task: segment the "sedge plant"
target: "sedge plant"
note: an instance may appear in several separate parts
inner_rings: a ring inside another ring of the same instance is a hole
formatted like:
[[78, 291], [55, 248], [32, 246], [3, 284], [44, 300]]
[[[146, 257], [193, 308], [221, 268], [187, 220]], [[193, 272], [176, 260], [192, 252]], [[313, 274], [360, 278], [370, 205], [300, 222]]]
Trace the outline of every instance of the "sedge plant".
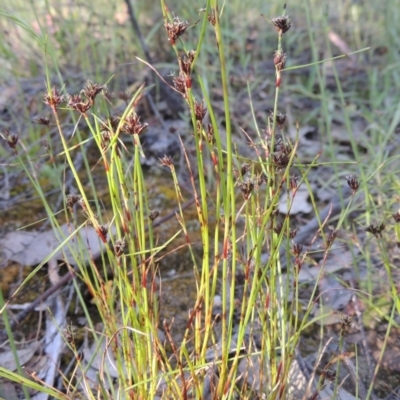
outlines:
[[[317, 165], [318, 156], [308, 165], [302, 165], [297, 158], [298, 139], [291, 141], [285, 130], [286, 116], [279, 111], [281, 89], [290, 70], [286, 66], [285, 37], [290, 34], [291, 20], [284, 10], [281, 16], [266, 19], [266, 28], [276, 30], [276, 47], [272, 61], [275, 67], [274, 107], [260, 122], [254, 113], [254, 158], [234, 148], [235, 136], [224, 32], [225, 7], [219, 7], [217, 0], [208, 0], [198, 24], [191, 26], [170, 12], [165, 1], [161, 0], [166, 36], [176, 56], [177, 73], [170, 88], [182, 97], [188, 109], [195, 151], [192, 157], [183, 138], [180, 143], [194, 201], [201, 240], [201, 253], [199, 257], [190, 238], [181, 185], [173, 158], [168, 155], [160, 158], [160, 164], [169, 170], [177, 204], [175, 216], [181, 228], [160, 244], [154, 229], [158, 211], [151, 209], [146, 177], [141, 161], [144, 155], [141, 142], [148, 125], [140, 119], [138, 109], [147, 88], [140, 86], [131, 97], [124, 111], [115, 115], [109, 109], [105, 118], [101, 114], [109, 100], [106, 85], [88, 82], [79, 94], [66, 94], [49, 84], [43, 100], [50, 111], [63, 149], [52, 161], [61, 160], [73, 177], [77, 191], [64, 197], [64, 220], [70, 227], [70, 237], [61, 236], [59, 220], [47, 206], [48, 217], [63, 244], [88, 227], [94, 230], [104, 249], [99, 262], [94, 261], [90, 249], [82, 238], [75, 238], [79, 245], [69, 247], [77, 266], [67, 266], [78, 278], [75, 282], [80, 304], [88, 320], [87, 330], [95, 344], [92, 356], [82, 360], [73, 331], [60, 327], [76, 366], [70, 376], [63, 377], [63, 394], [54, 389], [55, 398], [130, 398], [223, 399], [264, 397], [270, 399], [283, 399], [292, 389], [289, 377], [295, 353], [312, 309], [317, 283], [306, 307], [299, 301], [299, 274], [307, 254], [301, 243], [296, 243], [296, 232], [291, 225], [290, 211], [301, 184], [309, 188], [307, 170]], [[163, 293], [157, 257], [180, 235], [184, 237], [193, 268], [197, 298], [190, 308], [184, 335], [179, 342], [174, 338], [168, 321], [160, 321]], [[209, 32], [213, 31], [218, 71], [217, 78], [223, 103], [223, 114], [218, 112], [204, 76], [195, 69]], [[85, 176], [76, 167], [73, 157], [91, 141], [100, 156], [97, 164], [108, 190], [110, 211], [106, 212], [97, 193], [88, 159], [84, 154]], [[68, 138], [63, 127], [63, 114], [71, 112], [75, 115], [75, 138]], [[101, 324], [96, 326], [81, 291], [86, 287], [98, 312]], [[187, 49], [183, 35], [189, 29], [199, 29], [196, 49]], [[34, 167], [27, 155], [20, 155], [28, 174], [35, 182]], [[325, 239], [324, 263], [336, 236], [333, 230]], [[278, 209], [283, 193], [287, 197], [286, 214], [280, 219]], [[97, 363], [98, 373], [93, 380], [88, 378], [88, 370]], [[18, 138], [10, 137], [8, 142], [11, 148], [17, 148]], [[24, 380], [24, 385], [37, 389], [37, 382]], [[326, 222], [319, 220], [318, 234]], [[16, 375], [7, 374], [8, 379], [18, 380]], [[355, 177], [349, 184], [355, 192]], [[205, 171], [212, 171], [213, 176], [206, 176]], [[292, 171], [295, 166], [299, 172], [299, 176]], [[314, 212], [319, 215], [314, 200]]]

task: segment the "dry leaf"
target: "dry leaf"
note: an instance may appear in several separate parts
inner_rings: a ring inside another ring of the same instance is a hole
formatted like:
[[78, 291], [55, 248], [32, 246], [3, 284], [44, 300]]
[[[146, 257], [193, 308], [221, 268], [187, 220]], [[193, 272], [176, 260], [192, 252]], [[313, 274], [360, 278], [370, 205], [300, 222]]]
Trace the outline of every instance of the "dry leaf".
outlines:
[[[65, 224], [60, 227], [60, 232], [56, 233], [52, 230], [44, 232], [31, 231], [33, 232], [21, 231], [9, 232], [4, 238], [0, 240], [0, 253], [3, 264], [13, 260], [23, 266], [31, 266], [39, 264], [47, 257], [68, 237], [75, 231], [75, 227]], [[90, 254], [96, 259], [105, 248], [94, 229], [89, 226], [85, 226], [78, 232], [58, 251], [52, 256], [57, 260], [65, 260], [74, 267], [78, 262], [82, 262], [86, 263], [90, 258]], [[83, 258], [77, 261], [78, 255]]]
[[[30, 342], [24, 349], [17, 350], [18, 357], [20, 365], [25, 365], [33, 356], [36, 350], [39, 348], [40, 344], [38, 341]], [[8, 350], [0, 352], [0, 366], [10, 371], [17, 371], [17, 365], [15, 361], [14, 356], [10, 348]]]
[[315, 319], [314, 322], [315, 322], [320, 325], [330, 325], [337, 324], [341, 322], [344, 315], [344, 314], [339, 312], [335, 310], [331, 307], [327, 305], [323, 305], [315, 304], [313, 310], [313, 315]]
[[353, 295], [353, 291], [344, 287], [334, 276], [330, 275], [326, 275], [320, 279], [318, 283], [319, 287], [319, 291], [324, 305], [329, 307], [333, 310], [339, 311], [344, 309], [348, 304], [350, 302]]
[[[293, 199], [289, 203], [290, 208], [289, 210], [289, 214], [292, 215], [300, 213], [310, 213], [312, 210], [312, 206], [308, 202], [309, 194], [307, 189], [300, 188], [296, 193]], [[278, 208], [280, 213], [287, 214], [288, 210], [288, 196], [286, 192], [281, 198], [279, 204]]]

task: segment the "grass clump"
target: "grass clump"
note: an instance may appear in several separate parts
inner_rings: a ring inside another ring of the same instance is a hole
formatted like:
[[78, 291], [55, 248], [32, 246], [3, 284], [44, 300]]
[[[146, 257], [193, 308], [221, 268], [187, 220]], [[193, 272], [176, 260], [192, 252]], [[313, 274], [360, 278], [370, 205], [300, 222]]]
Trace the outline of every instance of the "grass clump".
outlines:
[[[276, 48], [270, 49], [272, 72], [269, 94], [272, 109], [261, 111], [254, 109], [253, 86], [247, 86], [248, 110], [253, 120], [242, 126], [237, 117], [231, 77], [232, 39], [225, 30], [231, 6], [220, 8], [215, 0], [209, 0], [193, 25], [173, 14], [162, 0], [161, 4], [166, 38], [175, 55], [175, 74], [169, 79], [158, 72], [157, 64], [139, 59], [185, 103], [189, 135], [179, 137], [180, 161], [168, 154], [160, 155], [158, 162], [165, 170], [175, 197], [175, 211], [170, 214], [179, 226], [171, 233], [162, 230], [167, 218], [161, 218], [143, 161], [146, 155], [146, 130], [150, 128], [141, 115], [146, 98], [151, 105], [150, 89], [137, 83], [132, 94], [118, 94], [125, 106], [118, 105], [105, 84], [88, 81], [75, 94], [68, 94], [65, 87], [53, 85], [49, 72], [43, 102], [50, 112], [50, 117], [39, 117], [38, 122], [55, 130], [44, 156], [51, 168], [62, 195], [62, 212], [58, 215], [44, 192], [36, 172], [35, 157], [12, 131], [4, 133], [3, 137], [34, 187], [46, 210], [48, 220], [59, 244], [23, 282], [19, 289], [26, 287], [33, 275], [48, 261], [50, 282], [54, 286], [60, 285], [59, 267], [53, 261], [61, 258], [73, 284], [77, 305], [83, 312], [86, 322], [83, 341], [59, 313], [63, 308], [61, 295], [52, 304], [47, 324], [55, 327], [53, 335], [62, 339], [71, 358], [69, 372], [57, 371], [58, 386], [33, 373], [26, 375], [19, 364], [16, 373], [0, 367], [0, 376], [23, 384], [26, 399], [31, 396], [27, 389], [37, 390], [59, 399], [88, 398], [182, 399], [263, 398], [267, 399], [337, 397], [342, 389], [342, 365], [348, 369], [353, 393], [361, 398], [371, 398], [380, 361], [370, 375], [370, 383], [362, 382], [344, 344], [344, 338], [354, 316], [360, 318], [359, 311], [338, 313], [325, 295], [340, 291], [367, 294], [364, 301], [375, 292], [372, 281], [368, 278], [366, 286], [329, 281], [332, 254], [337, 258], [343, 239], [340, 234], [359, 192], [368, 193], [368, 182], [374, 172], [361, 168], [344, 176], [337, 162], [320, 161], [322, 152], [317, 152], [305, 163], [299, 154], [302, 143], [301, 127], [296, 122], [294, 132], [288, 129], [288, 116], [283, 109], [282, 92], [291, 82], [290, 73], [298, 68], [290, 60], [294, 40], [289, 35], [295, 30], [284, 6], [280, 16], [265, 19], [265, 29], [275, 32]], [[189, 258], [195, 300], [189, 306], [185, 324], [177, 339], [173, 316], [162, 317], [165, 296], [163, 267], [177, 251]], [[332, 154], [336, 145], [332, 136], [329, 99], [317, 51], [316, 39], [310, 29], [309, 38], [313, 62], [301, 66], [316, 69], [310, 75], [313, 84], [302, 90], [318, 99]], [[312, 374], [307, 377], [299, 353], [302, 342], [317, 323], [321, 324], [321, 359], [330, 342], [338, 345], [328, 360], [315, 362]], [[393, 302], [385, 336], [385, 344], [395, 323], [394, 314], [400, 312], [395, 279], [392, 275], [389, 258], [381, 241], [386, 224], [369, 222], [366, 231], [377, 237], [377, 248], [387, 272]], [[329, 166], [338, 193], [326, 208], [318, 204], [311, 177], [315, 169]], [[6, 332], [16, 359], [18, 355], [8, 315], [8, 303], [1, 297], [0, 304]], [[311, 201], [305, 211], [316, 216], [308, 223], [299, 223], [294, 216], [305, 195]], [[346, 169], [358, 167], [362, 157], [356, 139], [351, 135], [349, 141], [354, 157]], [[345, 108], [347, 100], [341, 86], [339, 74], [332, 63], [333, 74], [339, 93], [336, 104]], [[335, 318], [338, 330], [328, 341], [323, 334], [323, 327], [329, 317]], [[350, 114], [345, 110], [342, 124], [352, 132]], [[203, 60], [211, 56], [213, 76], [208, 73]], [[197, 228], [195, 232], [187, 210], [191, 205]], [[345, 57], [328, 53], [325, 63]], [[57, 55], [46, 48], [46, 41], [37, 40], [56, 61]], [[308, 280], [302, 277], [312, 269], [315, 276]], [[249, 62], [243, 55], [237, 59], [245, 65]], [[101, 196], [98, 181], [107, 188]], [[189, 32], [192, 46], [184, 40]], [[96, 153], [96, 163], [90, 156], [89, 151]], [[307, 7], [310, 27], [312, 11]], [[100, 322], [93, 314], [94, 305]], [[47, 347], [44, 353], [52, 359]]]

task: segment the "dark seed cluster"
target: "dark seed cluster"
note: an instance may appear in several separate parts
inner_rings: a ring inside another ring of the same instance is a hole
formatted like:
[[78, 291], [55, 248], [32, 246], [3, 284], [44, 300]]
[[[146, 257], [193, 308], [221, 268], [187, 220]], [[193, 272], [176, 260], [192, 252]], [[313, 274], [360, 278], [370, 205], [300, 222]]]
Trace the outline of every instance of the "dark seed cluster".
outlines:
[[291, 26], [291, 21], [289, 17], [287, 16], [280, 16], [272, 19], [272, 22], [278, 32], [279, 35], [281, 36], [289, 30]]
[[187, 29], [189, 24], [187, 23], [189, 22], [181, 22], [178, 18], [174, 18], [173, 22], [168, 22], [164, 25], [167, 31], [168, 39], [171, 45], [175, 45], [178, 38], [183, 35]]
[[365, 231], [373, 234], [376, 238], [382, 237], [382, 233], [385, 228], [385, 225], [382, 221], [379, 225], [371, 224], [365, 229]]
[[14, 150], [14, 153], [17, 154], [17, 150], [16, 148], [19, 140], [19, 136], [17, 133], [13, 133], [7, 130], [6, 129], [2, 135], [1, 133], [1, 135], [6, 142], [10, 149]]
[[246, 201], [248, 199], [250, 195], [254, 188], [254, 183], [252, 179], [248, 178], [241, 182], [239, 186], [242, 193]]
[[358, 189], [360, 184], [358, 178], [356, 174], [354, 174], [346, 176], [346, 179], [349, 187], [352, 189], [354, 195]]

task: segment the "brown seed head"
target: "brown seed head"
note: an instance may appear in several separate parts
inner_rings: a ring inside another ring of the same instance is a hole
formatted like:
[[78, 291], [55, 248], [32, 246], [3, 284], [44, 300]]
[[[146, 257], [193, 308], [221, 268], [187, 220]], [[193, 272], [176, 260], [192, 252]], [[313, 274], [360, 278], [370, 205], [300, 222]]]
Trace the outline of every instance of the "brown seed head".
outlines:
[[87, 209], [85, 201], [83, 197], [78, 200], [78, 204], [79, 204], [85, 212]]
[[303, 247], [303, 245], [297, 243], [293, 243], [292, 248], [293, 254], [297, 257], [301, 254]]
[[279, 35], [283, 35], [285, 33], [290, 29], [291, 25], [291, 21], [289, 17], [287, 16], [280, 16], [272, 19], [272, 22], [279, 34]]
[[173, 83], [174, 87], [178, 92], [182, 94], [185, 99], [187, 96], [186, 90], [187, 86], [187, 81], [186, 77], [180, 74], [179, 76], [173, 78]]
[[196, 100], [194, 106], [195, 112], [195, 116], [197, 121], [202, 121], [204, 118], [207, 112], [207, 108], [205, 107], [203, 101], [202, 103], [198, 103]]
[[43, 96], [44, 103], [49, 106], [55, 108], [57, 108], [58, 105], [64, 101], [64, 96], [60, 95], [60, 92], [54, 86], [49, 93], [45, 93]]
[[260, 185], [264, 183], [267, 183], [268, 181], [268, 175], [267, 177], [266, 173], [263, 172], [259, 175], [258, 180], [258, 185]]
[[42, 116], [40, 116], [34, 119], [34, 121], [35, 123], [48, 126], [50, 123], [50, 122], [49, 118]]
[[337, 234], [337, 230], [331, 228], [329, 231], [327, 238], [326, 245], [327, 248], [330, 248], [334, 242], [336, 238]]
[[152, 210], [149, 214], [149, 218], [152, 222], [153, 221], [159, 216], [160, 212], [160, 210], [156, 209], [157, 210]]
[[251, 164], [247, 163], [243, 163], [241, 166], [241, 168], [240, 173], [241, 171], [241, 176], [244, 176], [251, 168]]
[[207, 127], [207, 139], [210, 145], [213, 145], [215, 142], [214, 130], [212, 124], [208, 124]]
[[290, 239], [294, 239], [296, 237], [297, 233], [297, 228], [294, 229], [289, 231], [289, 237]]
[[354, 175], [350, 175], [346, 176], [346, 179], [349, 186], [352, 190], [354, 195], [356, 191], [357, 191], [359, 187], [359, 183], [358, 178], [356, 174], [352, 174]]
[[165, 27], [167, 31], [168, 37], [168, 39], [171, 45], [175, 45], [176, 44], [176, 40], [185, 32], [188, 27], [188, 22], [181, 22], [176, 16], [171, 24], [171, 22], [169, 22], [164, 24]]
[[295, 192], [298, 187], [298, 181], [299, 177], [296, 175], [291, 175], [289, 181], [289, 185], [292, 192]]
[[125, 245], [126, 247], [126, 242], [125, 238], [121, 238], [123, 239], [118, 239], [115, 243], [114, 248], [114, 252], [117, 257], [119, 257], [124, 253]]
[[106, 151], [111, 141], [112, 137], [112, 133], [109, 131], [102, 131], [101, 134], [101, 149], [104, 151], [102, 152]]
[[392, 214], [392, 218], [393, 217], [395, 222], [397, 223], [400, 222], [400, 211], [398, 211], [394, 214]]
[[[282, 129], [286, 121], [286, 114], [283, 114], [279, 112], [276, 115], [276, 123], [278, 126], [278, 127]], [[274, 112], [272, 111], [269, 116], [269, 119], [272, 124], [274, 120]]]
[[132, 135], [136, 134], [138, 135], [142, 133], [147, 127], [148, 125], [147, 123], [143, 123], [143, 125], [140, 121], [140, 117], [136, 114], [132, 114], [127, 117], [126, 118], [123, 125], [121, 129], [122, 132]]
[[101, 147], [103, 151], [105, 151], [110, 143], [112, 138], [116, 131], [119, 125], [120, 118], [116, 116], [111, 116], [104, 121], [102, 122], [101, 131], [102, 136], [101, 137]]
[[342, 317], [341, 324], [341, 329], [343, 330], [347, 328], [351, 324], [352, 320], [352, 316], [350, 315], [346, 315]]
[[107, 225], [99, 225], [97, 230], [96, 231], [98, 235], [103, 242], [106, 242], [107, 240], [107, 235], [109, 230], [109, 226]]
[[287, 167], [289, 163], [290, 159], [290, 154], [288, 154], [284, 152], [278, 152], [274, 153], [272, 158], [274, 163], [278, 169], [283, 169]]
[[66, 203], [67, 207], [71, 209], [74, 205], [82, 199], [82, 196], [78, 194], [68, 194], [66, 197]]
[[179, 65], [181, 73], [186, 76], [190, 78], [192, 70], [192, 66], [195, 56], [196, 52], [194, 50], [190, 50], [187, 55], [182, 56], [184, 57], [179, 57], [178, 62], [179, 60]]
[[274, 58], [274, 63], [277, 71], [281, 71], [285, 68], [285, 64], [287, 59], [287, 55], [281, 51], [277, 50], [275, 53]]
[[[267, 134], [265, 138], [267, 142], [269, 152], [280, 152], [285, 151], [285, 143], [281, 134], [277, 133], [275, 135], [275, 140], [273, 141], [269, 131], [267, 127], [267, 129], [263, 131]], [[272, 141], [274, 145], [273, 150], [272, 148]]]
[[173, 166], [173, 162], [171, 157], [166, 155], [163, 156], [165, 157], [159, 158], [159, 160], [162, 166], [166, 166], [169, 167]]
[[254, 184], [253, 180], [249, 179], [245, 179], [239, 186], [240, 189], [244, 196], [244, 197], [246, 201], [249, 197], [254, 188]]
[[94, 83], [89, 80], [88, 80], [86, 85], [83, 88], [81, 92], [89, 101], [93, 106], [95, 98], [103, 89], [104, 91], [105, 87], [106, 86]]
[[273, 229], [276, 234], [279, 235], [280, 235], [280, 234], [282, 230], [283, 226], [282, 222], [278, 222], [274, 227]]
[[1, 135], [6, 142], [9, 147], [13, 150], [14, 150], [15, 154], [17, 154], [16, 146], [17, 146], [19, 139], [19, 135], [15, 133], [11, 133], [11, 132], [7, 130], [3, 132], [5, 133]]
[[85, 114], [91, 107], [92, 105], [89, 99], [84, 100], [82, 96], [80, 94], [77, 94], [73, 95], [69, 95], [68, 98], [67, 102], [67, 106], [73, 110], [76, 111], [80, 112], [81, 114]]
[[75, 336], [75, 334], [73, 331], [72, 327], [68, 325], [66, 329], [63, 329], [63, 336], [65, 340], [68, 344], [73, 344]]
[[378, 225], [370, 224], [365, 230], [365, 231], [373, 234], [376, 238], [382, 237], [382, 233], [385, 228], [385, 224], [382, 222]]
[[213, 8], [211, 12], [207, 17], [207, 18], [212, 25], [215, 26], [216, 22], [215, 11]]
[[328, 379], [330, 381], [334, 381], [336, 378], [336, 372], [330, 369], [327, 369], [323, 371], [322, 375]]

